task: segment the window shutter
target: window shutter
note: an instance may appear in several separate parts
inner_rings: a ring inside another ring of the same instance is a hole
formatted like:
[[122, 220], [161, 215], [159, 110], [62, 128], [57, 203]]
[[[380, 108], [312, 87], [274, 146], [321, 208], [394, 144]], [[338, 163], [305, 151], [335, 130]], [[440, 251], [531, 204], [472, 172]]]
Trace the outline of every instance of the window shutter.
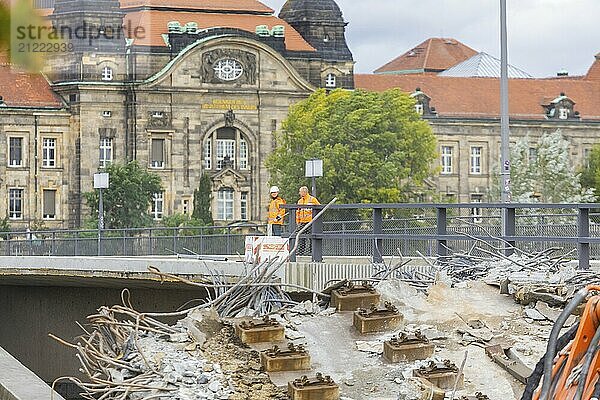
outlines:
[[55, 203], [56, 191], [52, 190], [44, 190], [43, 197], [44, 204], [43, 205], [43, 212], [44, 216], [54, 216], [55, 214]]

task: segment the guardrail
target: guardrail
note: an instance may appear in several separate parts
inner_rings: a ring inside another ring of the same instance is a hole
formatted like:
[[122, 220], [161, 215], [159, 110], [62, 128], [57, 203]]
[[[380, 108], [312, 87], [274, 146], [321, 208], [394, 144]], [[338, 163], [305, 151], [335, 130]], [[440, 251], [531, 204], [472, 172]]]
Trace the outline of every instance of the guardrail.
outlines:
[[241, 226], [187, 227], [163, 228], [165, 227], [92, 230], [53, 230], [18, 232], [0, 232], [0, 255], [15, 256], [22, 255], [45, 256], [135, 256], [189, 254], [229, 255], [244, 251], [245, 238], [248, 234], [263, 235], [262, 231], [266, 230], [265, 226], [252, 224]]
[[[593, 211], [600, 210], [600, 204], [555, 204], [475, 203], [445, 204], [368, 204], [334, 205], [327, 211], [326, 217], [313, 223], [310, 237], [312, 260], [319, 263], [334, 244], [346, 248], [369, 247], [374, 262], [382, 262], [384, 256], [400, 255], [411, 256], [419, 254], [432, 255], [446, 255], [450, 251], [469, 251], [475, 243], [491, 245], [509, 255], [517, 248], [533, 251], [538, 251], [558, 246], [566, 250], [576, 250], [580, 268], [588, 268], [592, 249], [598, 254], [600, 241], [600, 220], [600, 215]], [[330, 229], [335, 224], [348, 224], [348, 218], [341, 218], [336, 222], [335, 213], [341, 216], [347, 214], [364, 216], [356, 220], [360, 228], [352, 232]], [[295, 211], [299, 205], [287, 205], [291, 215], [290, 232], [295, 230]], [[317, 213], [324, 206], [306, 206], [301, 208], [313, 208], [313, 213]], [[291, 241], [293, 246], [294, 239], [292, 234]]]
[[[375, 262], [381, 262], [384, 256], [429, 256], [444, 255], [451, 251], [470, 251], [474, 244], [499, 248], [507, 254], [511, 253], [513, 247], [533, 252], [561, 246], [565, 251], [577, 252], [580, 267], [588, 268], [590, 258], [600, 258], [600, 213], [600, 204], [500, 204], [464, 203], [460, 204], [351, 204], [333, 205], [302, 239], [311, 244], [300, 255], [311, 255], [314, 262], [321, 262], [324, 256], [368, 257]], [[0, 233], [0, 255], [97, 256], [136, 256], [186, 254], [215, 255], [230, 255], [244, 252], [245, 236], [250, 235], [264, 235], [266, 226], [249, 224], [245, 226], [155, 228], [107, 230], [67, 230]], [[296, 227], [295, 210], [300, 206], [291, 204], [285, 206], [290, 212], [284, 235], [294, 244]], [[303, 206], [313, 208], [317, 212], [324, 206]]]

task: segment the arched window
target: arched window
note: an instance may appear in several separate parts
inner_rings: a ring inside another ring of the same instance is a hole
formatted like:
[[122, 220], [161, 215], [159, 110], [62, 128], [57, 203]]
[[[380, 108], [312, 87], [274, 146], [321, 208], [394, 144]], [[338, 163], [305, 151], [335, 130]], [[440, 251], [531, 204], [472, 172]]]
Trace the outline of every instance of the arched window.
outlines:
[[209, 135], [205, 140], [203, 147], [204, 168], [220, 170], [228, 167], [241, 170], [250, 170], [249, 160], [250, 150], [248, 142], [237, 129], [228, 127], [218, 129], [216, 132]]

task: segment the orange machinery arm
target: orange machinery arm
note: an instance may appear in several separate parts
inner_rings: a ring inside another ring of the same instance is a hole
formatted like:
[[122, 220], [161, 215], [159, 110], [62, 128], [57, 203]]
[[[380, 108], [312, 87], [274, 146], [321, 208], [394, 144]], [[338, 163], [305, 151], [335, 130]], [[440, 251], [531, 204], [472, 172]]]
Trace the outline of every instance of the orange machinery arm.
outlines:
[[[552, 361], [550, 379], [544, 373], [544, 382], [533, 395], [533, 400], [590, 400], [592, 396], [597, 395], [596, 385], [600, 391], [600, 358], [598, 348], [600, 341], [600, 295], [594, 295], [588, 300], [574, 339], [556, 355]], [[600, 291], [600, 285], [591, 285], [580, 291], [574, 300], [565, 309], [556, 323], [562, 325], [573, 309], [579, 305], [592, 291]], [[550, 349], [552, 340], [550, 340], [547, 354], [556, 354], [556, 349]], [[552, 333], [557, 335], [563, 326], [555, 326]]]

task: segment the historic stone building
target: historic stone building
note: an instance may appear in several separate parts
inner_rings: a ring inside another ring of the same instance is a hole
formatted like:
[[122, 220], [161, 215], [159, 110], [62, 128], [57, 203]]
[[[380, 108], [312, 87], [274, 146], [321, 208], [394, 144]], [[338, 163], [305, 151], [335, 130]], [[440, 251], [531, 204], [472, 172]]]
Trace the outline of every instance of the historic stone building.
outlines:
[[[437, 164], [439, 173], [428, 182], [440, 195], [449, 201], [468, 202], [489, 202], [489, 188], [499, 184], [497, 174], [500, 157], [500, 85], [499, 81], [500, 61], [484, 53], [478, 53], [454, 39], [430, 38], [370, 74], [357, 74], [355, 78], [357, 88], [376, 91], [398, 88], [412, 95], [416, 101], [416, 110], [430, 123], [438, 141], [439, 158]], [[555, 78], [536, 79], [514, 67], [509, 67], [509, 102], [511, 142], [529, 135], [531, 145], [530, 154], [535, 157], [535, 143], [542, 135], [560, 129], [570, 144], [570, 152], [574, 165], [582, 166], [592, 145], [600, 143], [600, 53], [585, 76], [570, 76], [563, 70]]]
[[[25, 228], [34, 220], [43, 220], [47, 227], [79, 227], [88, 214], [82, 193], [92, 190], [93, 175], [112, 162], [136, 161], [161, 177], [164, 191], [155, 195], [151, 214], [158, 220], [171, 213], [192, 213], [193, 194], [204, 172], [212, 179], [213, 217], [220, 225], [240, 221], [264, 222], [270, 177], [263, 163], [275, 146], [274, 135], [287, 115], [289, 106], [306, 97], [318, 87], [377, 90], [400, 88], [415, 97], [417, 110], [431, 125], [439, 142], [439, 173], [427, 182], [450, 201], [485, 202], [489, 187], [496, 184], [493, 168], [500, 156], [498, 60], [452, 39], [431, 38], [378, 69], [375, 74], [353, 74], [354, 61], [345, 39], [346, 23], [335, 0], [288, 0], [277, 17], [272, 9], [255, 0], [38, 0], [42, 15], [68, 39], [70, 51], [49, 57], [45, 76], [22, 73], [0, 58], [0, 197], [0, 217], [8, 216], [15, 227]], [[563, 72], [555, 78], [536, 79], [511, 66], [510, 95], [511, 134], [514, 139], [528, 135], [533, 139], [559, 128], [570, 142], [573, 161], [580, 166], [592, 145], [600, 142], [600, 54], [586, 75], [572, 78]]]
[[[203, 173], [209, 174], [213, 184], [213, 218], [219, 223], [265, 220], [269, 176], [263, 162], [275, 146], [274, 133], [285, 118], [291, 105], [308, 96], [318, 87], [352, 89], [354, 61], [345, 39], [345, 22], [334, 0], [288, 0], [278, 18], [272, 9], [255, 0], [219, 1], [159, 0], [57, 0], [42, 11], [57, 30], [68, 37], [71, 51], [49, 57], [46, 72], [50, 86], [39, 75], [41, 89], [28, 88], [31, 96], [43, 94], [48, 98], [50, 110], [36, 108], [32, 102], [18, 103], [27, 96], [18, 88], [6, 94], [0, 129], [8, 151], [0, 163], [6, 184], [7, 214], [15, 225], [26, 225], [32, 220], [42, 220], [50, 227], [78, 227], [88, 213], [81, 194], [92, 189], [93, 175], [109, 163], [136, 160], [161, 177], [164, 191], [155, 195], [152, 213], [156, 220], [173, 213], [192, 213], [194, 191]], [[9, 84], [16, 73], [7, 67], [3, 80]], [[21, 164], [11, 165], [16, 154], [20, 154]], [[73, 35], [80, 26], [85, 35]]]

